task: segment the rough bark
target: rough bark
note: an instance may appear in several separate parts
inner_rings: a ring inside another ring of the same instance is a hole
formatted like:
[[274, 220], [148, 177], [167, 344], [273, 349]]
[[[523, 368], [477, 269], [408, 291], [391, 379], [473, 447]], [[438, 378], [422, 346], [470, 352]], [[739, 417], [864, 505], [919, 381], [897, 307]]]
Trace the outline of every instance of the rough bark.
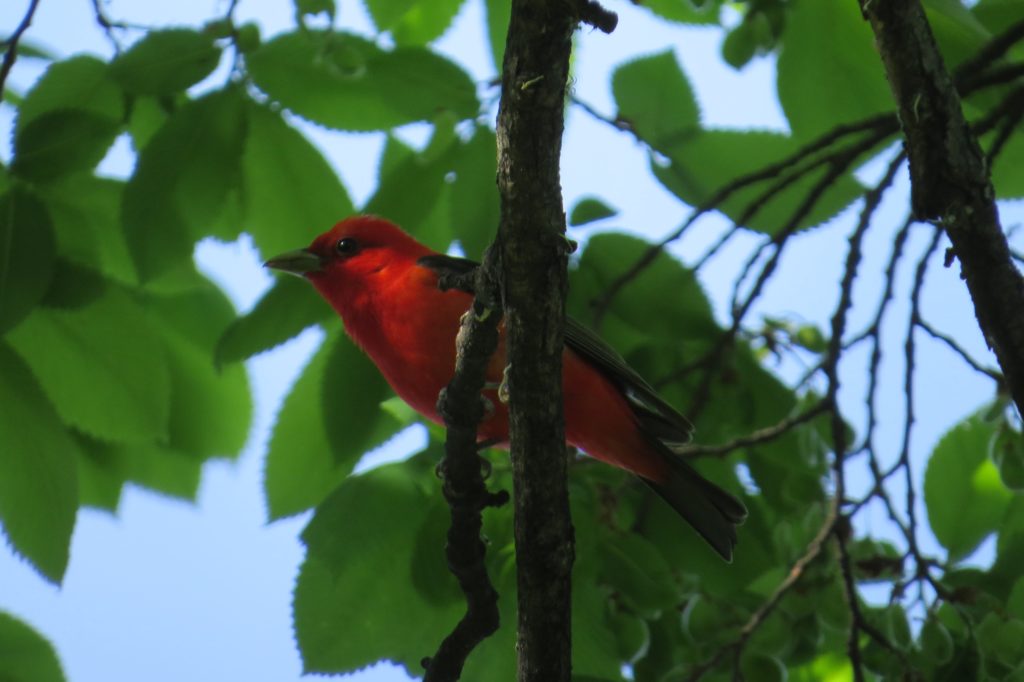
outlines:
[[568, 682], [571, 676], [571, 570], [574, 556], [573, 535], [569, 509], [561, 379], [567, 256], [559, 165], [571, 37], [578, 18], [572, 2], [546, 0], [513, 0], [503, 71], [501, 104], [497, 122], [498, 184], [501, 197], [501, 220], [497, 244], [502, 274], [502, 293], [508, 337], [507, 387], [509, 392], [511, 456], [513, 462], [518, 593], [518, 679], [522, 682]]
[[450, 508], [451, 524], [447, 535], [446, 556], [449, 568], [456, 578], [466, 598], [467, 611], [452, 632], [445, 638], [434, 656], [423, 660], [426, 682], [453, 682], [460, 678], [465, 661], [475, 647], [499, 628], [498, 595], [489, 579], [485, 563], [486, 547], [481, 537], [483, 509], [507, 502], [507, 492], [491, 493], [486, 488], [477, 449], [477, 427], [486, 411], [480, 394], [484, 385], [487, 366], [497, 346], [500, 310], [484, 316], [482, 310], [491, 310], [487, 303], [496, 290], [486, 279], [488, 270], [486, 266], [476, 273], [478, 295], [473, 310], [478, 314], [466, 315], [463, 319], [458, 341], [455, 376], [439, 397], [438, 408], [447, 426], [444, 458], [438, 468], [444, 483], [444, 494]]
[[896, 101], [910, 163], [913, 210], [916, 218], [934, 221], [943, 227], [950, 240], [972, 298], [980, 328], [997, 357], [1018, 410], [1024, 414], [1024, 281], [1014, 266], [1000, 222], [985, 157], [965, 119], [953, 80], [943, 61], [919, 0], [860, 0], [862, 13], [870, 24]]

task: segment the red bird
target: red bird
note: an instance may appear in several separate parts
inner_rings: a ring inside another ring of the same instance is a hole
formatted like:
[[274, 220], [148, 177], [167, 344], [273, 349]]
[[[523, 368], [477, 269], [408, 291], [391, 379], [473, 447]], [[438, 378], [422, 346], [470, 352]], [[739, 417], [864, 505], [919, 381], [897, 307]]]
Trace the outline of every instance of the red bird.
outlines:
[[[267, 260], [268, 267], [304, 276], [339, 314], [353, 340], [370, 356], [396, 393], [427, 419], [442, 423], [435, 407], [439, 393], [454, 374], [455, 341], [461, 317], [473, 302], [470, 294], [457, 290], [441, 291], [436, 284], [444, 271], [466, 272], [476, 263], [436, 253], [388, 221], [367, 215], [345, 219], [305, 248]], [[607, 344], [571, 318], [566, 324], [566, 345], [563, 362], [566, 441], [599, 460], [634, 473], [671, 505], [724, 558], [730, 561], [736, 540], [735, 526], [744, 520], [747, 510], [738, 500], [702, 477], [676, 451], [691, 439], [692, 425], [672, 407]], [[508, 442], [508, 412], [492, 389], [484, 390], [496, 409], [479, 426], [479, 440]], [[488, 384], [499, 385], [505, 364], [504, 333], [488, 370]]]

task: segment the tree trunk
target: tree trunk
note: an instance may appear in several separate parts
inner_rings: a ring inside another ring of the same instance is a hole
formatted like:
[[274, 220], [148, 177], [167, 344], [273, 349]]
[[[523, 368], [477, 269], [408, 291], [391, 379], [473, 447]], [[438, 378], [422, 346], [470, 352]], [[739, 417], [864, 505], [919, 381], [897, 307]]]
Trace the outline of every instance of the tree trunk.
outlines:
[[513, 462], [518, 593], [518, 679], [522, 682], [568, 682], [571, 676], [571, 570], [574, 556], [573, 533], [569, 510], [561, 378], [567, 275], [567, 246], [560, 182], [559, 165], [571, 37], [576, 24], [572, 3], [546, 0], [513, 0], [503, 71], [501, 104], [497, 124], [499, 190], [501, 197], [501, 221], [497, 245], [503, 275], [502, 292], [508, 336], [507, 388], [509, 393], [511, 456]]

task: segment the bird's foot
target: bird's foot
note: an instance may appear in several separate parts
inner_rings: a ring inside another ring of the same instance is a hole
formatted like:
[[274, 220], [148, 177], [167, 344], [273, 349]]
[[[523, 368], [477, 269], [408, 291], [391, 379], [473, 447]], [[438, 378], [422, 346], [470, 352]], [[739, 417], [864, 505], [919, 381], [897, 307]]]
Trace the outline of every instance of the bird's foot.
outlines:
[[508, 382], [508, 376], [511, 365], [509, 364], [504, 367], [502, 380], [497, 389], [499, 401], [503, 404], [508, 404], [510, 398], [510, 394]]

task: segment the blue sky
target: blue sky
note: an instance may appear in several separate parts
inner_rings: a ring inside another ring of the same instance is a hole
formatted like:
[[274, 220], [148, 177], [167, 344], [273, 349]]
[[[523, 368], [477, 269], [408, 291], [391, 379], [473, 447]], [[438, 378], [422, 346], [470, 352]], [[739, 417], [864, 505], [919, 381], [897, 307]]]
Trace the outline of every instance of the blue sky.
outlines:
[[[193, 681], [236, 679], [288, 681], [301, 677], [301, 665], [291, 633], [290, 597], [302, 551], [298, 536], [307, 516], [267, 525], [261, 490], [262, 460], [271, 423], [284, 394], [321, 337], [310, 330], [296, 340], [248, 363], [256, 400], [256, 417], [249, 443], [238, 461], [208, 464], [195, 506], [129, 487], [116, 517], [87, 509], [79, 512], [68, 573], [63, 588], [51, 587], [6, 549], [0, 551], [0, 607], [29, 622], [55, 643], [70, 682]], [[721, 31], [665, 26], [626, 1], [607, 3], [620, 14], [620, 25], [611, 37], [589, 29], [580, 30], [575, 65], [574, 93], [608, 115], [614, 113], [609, 80], [612, 66], [632, 57], [673, 48], [697, 91], [705, 122], [721, 127], [785, 129], [785, 121], [773, 94], [774, 61], [761, 58], [737, 73], [718, 60]], [[621, 210], [613, 226], [654, 239], [671, 232], [690, 211], [650, 178], [645, 151], [630, 136], [615, 132], [576, 109], [571, 109], [562, 161], [566, 206], [591, 193]], [[846, 253], [844, 234], [851, 224], [850, 214], [795, 243], [755, 312], [794, 314], [824, 326], [836, 298], [835, 282]], [[943, 371], [921, 373], [917, 388], [923, 402], [914, 442], [918, 480], [922, 473], [921, 459], [945, 429], [989, 397], [989, 385], [955, 365], [945, 350], [922, 341], [922, 352]], [[90, 0], [42, 0], [28, 38], [63, 56], [85, 51], [109, 56], [111, 47], [95, 25]], [[233, 244], [203, 244], [196, 250], [200, 266], [223, 286], [240, 310], [247, 310], [271, 282], [245, 239]], [[307, 126], [306, 131], [325, 151], [358, 205], [373, 187], [382, 136], [338, 134]], [[926, 314], [944, 330], [967, 330], [968, 345], [979, 357], [988, 358], [957, 272], [937, 268], [924, 303]], [[109, 16], [149, 25], [195, 24], [226, 11], [226, 1], [187, 0], [171, 3], [118, 0], [105, 4]], [[494, 75], [484, 38], [481, 0], [470, 0], [440, 45], [483, 83]], [[723, 319], [732, 280], [753, 240], [741, 238], [701, 273]], [[265, 37], [293, 26], [290, 1], [241, 0], [238, 18], [259, 22]], [[878, 290], [890, 232], [878, 228], [869, 234], [864, 269], [856, 289], [857, 300], [871, 301]], [[671, 250], [685, 258], [698, 254], [720, 234], [725, 222], [711, 217]], [[864, 358], [852, 358], [844, 368], [848, 408], [858, 416]], [[891, 402], [883, 402], [882, 437], [891, 443], [903, 418], [897, 392]], [[0, 5], [0, 33], [7, 33], [20, 20], [28, 0], [11, 0]], [[10, 83], [23, 92], [42, 71], [39, 62], [23, 61], [15, 67]], [[119, 145], [102, 166], [105, 172], [125, 176], [133, 164], [126, 145]], [[339, 22], [365, 31], [369, 25], [358, 2], [341, 1]], [[408, 679], [400, 671], [384, 664], [351, 677], [359, 682]], [[420, 437], [414, 430], [375, 458], [397, 456], [415, 446]], [[299, 247], [328, 226], [289, 226]], [[891, 352], [884, 368], [893, 382], [902, 381], [901, 361]], [[0, 139], [8, 141], [13, 109], [0, 106]], [[899, 221], [905, 198], [889, 200], [884, 216]], [[878, 510], [868, 512], [861, 527], [882, 527]], [[924, 248], [923, 230], [908, 245], [912, 255]], [[853, 327], [867, 319], [867, 304], [854, 312]], [[423, 137], [415, 125], [403, 133], [412, 141]], [[895, 195], [906, 196], [905, 179]]]

